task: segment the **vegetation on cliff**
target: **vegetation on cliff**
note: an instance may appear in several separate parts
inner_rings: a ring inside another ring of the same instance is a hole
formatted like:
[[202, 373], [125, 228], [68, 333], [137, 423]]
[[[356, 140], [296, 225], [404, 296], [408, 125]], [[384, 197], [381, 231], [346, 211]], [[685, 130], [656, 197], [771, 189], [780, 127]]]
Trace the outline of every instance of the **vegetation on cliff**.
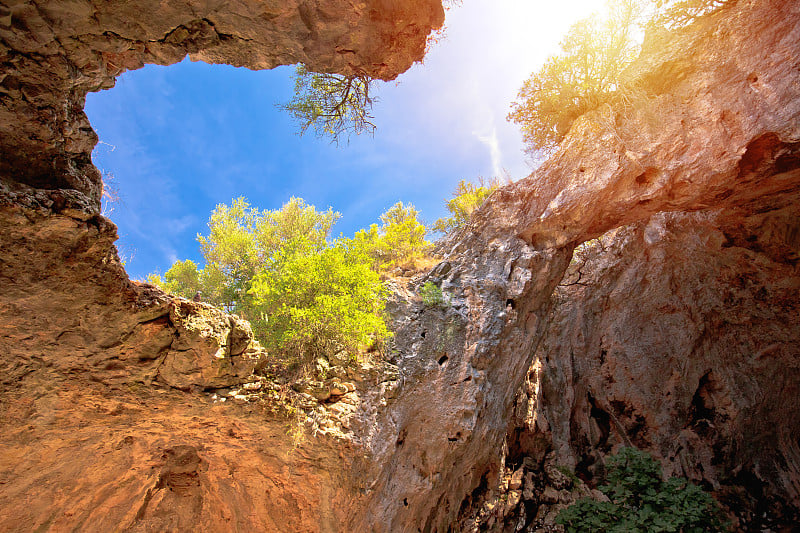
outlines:
[[354, 238], [330, 239], [331, 229], [341, 215], [331, 209], [320, 211], [298, 198], [292, 198], [279, 210], [263, 210], [250, 206], [245, 198], [237, 198], [229, 205], [221, 204], [210, 214], [208, 235], [197, 236], [206, 266], [199, 268], [192, 260], [178, 261], [162, 276], [151, 274], [147, 281], [175, 295], [202, 300], [248, 319], [256, 336], [274, 357], [278, 357], [286, 367], [306, 366], [320, 357], [326, 358], [345, 351], [352, 356], [390, 336], [383, 315], [386, 291], [380, 277], [390, 267], [412, 265], [426, 255], [432, 245], [425, 239], [426, 228], [418, 219], [418, 212], [413, 205], [396, 204], [381, 216], [381, 224], [358, 232]]
[[[479, 179], [477, 184], [462, 180], [446, 204], [451, 216], [437, 220], [430, 230], [420, 219], [420, 213], [412, 204], [396, 203], [380, 216], [380, 223], [358, 231], [352, 238], [331, 239], [331, 230], [341, 215], [331, 209], [320, 211], [300, 198], [292, 198], [278, 210], [260, 210], [241, 197], [215, 208], [208, 221], [209, 234], [196, 236], [205, 262], [202, 268], [191, 260], [177, 261], [163, 275], [151, 274], [146, 281], [178, 296], [204, 301], [247, 319], [256, 337], [283, 368], [305, 368], [318, 359], [344, 353], [353, 357], [371, 347], [378, 346], [390, 336], [383, 313], [387, 292], [381, 278], [396, 273], [414, 271], [431, 266], [433, 245], [426, 237], [431, 231], [450, 232], [467, 223], [471, 215], [500, 184], [498, 179], [487, 181]], [[426, 305], [442, 305], [444, 301], [440, 288], [427, 286], [421, 295]]]
[[365, 252], [371, 260], [372, 268], [379, 273], [385, 272], [397, 267], [414, 270], [421, 261], [430, 253], [432, 246], [430, 242], [425, 239], [429, 229], [419, 220], [419, 211], [411, 204], [405, 205], [400, 201], [380, 216], [381, 225], [372, 224], [369, 229], [362, 229], [355, 233], [354, 240], [355, 246]]
[[371, 112], [375, 99], [373, 95], [376, 81], [365, 74], [347, 75], [309, 72], [303, 65], [297, 65], [294, 76], [295, 84], [293, 97], [289, 103], [278, 106], [288, 112], [298, 123], [302, 136], [311, 126], [318, 137], [329, 137], [337, 144], [341, 137], [351, 134], [372, 133], [375, 128]]
[[663, 481], [660, 466], [648, 453], [627, 446], [608, 459], [606, 483], [598, 488], [609, 500], [599, 501], [584, 497], [558, 515], [558, 523], [564, 525], [568, 533], [589, 532], [635, 532], [648, 533], [671, 532], [719, 532], [725, 530], [717, 504], [709, 494], [682, 478], [673, 478]]
[[578, 117], [604, 104], [630, 100], [635, 90], [625, 77], [625, 71], [639, 54], [643, 35], [647, 31], [656, 31], [660, 28], [675, 29], [726, 4], [728, 0], [652, 0], [644, 2], [637, 0], [607, 0], [607, 15], [603, 20], [595, 16], [580, 20], [572, 26], [560, 44], [561, 52], [548, 58], [544, 65], [523, 84], [507, 118], [521, 126], [527, 152], [548, 154], [558, 146]]
[[441, 218], [435, 221], [432, 226], [432, 230], [444, 233], [452, 231], [466, 224], [473, 212], [479, 208], [490, 194], [496, 190], [501, 184], [500, 178], [494, 178], [487, 181], [480, 177], [477, 183], [473, 183], [466, 180], [461, 180], [454, 191], [451, 199], [446, 201], [445, 205], [451, 216]]

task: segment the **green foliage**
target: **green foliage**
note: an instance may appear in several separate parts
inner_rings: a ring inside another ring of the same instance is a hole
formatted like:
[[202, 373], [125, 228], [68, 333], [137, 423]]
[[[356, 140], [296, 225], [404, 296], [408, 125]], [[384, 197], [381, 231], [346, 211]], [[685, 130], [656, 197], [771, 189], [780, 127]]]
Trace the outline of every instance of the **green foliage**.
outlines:
[[661, 468], [650, 455], [634, 448], [623, 448], [617, 455], [610, 458], [607, 465], [608, 471], [606, 482], [600, 489], [611, 500], [603, 502], [585, 498], [558, 513], [557, 522], [565, 526], [567, 532], [652, 533], [671, 532], [694, 533], [718, 532], [726, 531], [717, 504], [709, 494], [682, 478], [671, 478], [664, 483], [661, 476]]
[[623, 72], [639, 54], [643, 32], [661, 28], [672, 29], [689, 24], [696, 19], [729, 4], [729, 0], [606, 0], [607, 15], [603, 20], [595, 16], [578, 21], [570, 29], [560, 45], [561, 51], [556, 55], [549, 57], [541, 69], [524, 82], [507, 118], [521, 126], [528, 153], [551, 153], [563, 139], [576, 119], [583, 114], [604, 104], [628, 99], [627, 91], [634, 87], [625, 87]]
[[166, 292], [189, 299], [191, 299], [201, 288], [199, 272], [195, 263], [189, 259], [184, 261], [178, 261], [166, 272], [163, 280], [158, 276], [154, 274], [147, 276], [146, 282], [157, 286]]
[[[197, 235], [206, 265], [202, 270], [190, 260], [176, 262], [165, 274], [163, 279], [154, 275], [148, 276], [148, 281], [175, 295], [191, 298], [200, 290], [203, 301], [236, 313], [249, 320], [257, 338], [283, 363], [304, 365], [311, 361], [345, 351], [352, 355], [365, 346], [386, 338], [389, 334], [383, 316], [385, 290], [377, 273], [371, 269], [373, 259], [354, 240], [342, 239], [330, 244], [328, 237], [339, 215], [331, 210], [320, 211], [297, 198], [292, 198], [278, 211], [262, 211], [250, 206], [244, 198], [238, 198], [229, 205], [219, 204], [210, 216], [208, 236]], [[394, 224], [406, 220], [401, 216], [407, 209], [393, 210], [386, 223]]]
[[538, 72], [525, 81], [507, 118], [520, 125], [529, 151], [550, 152], [559, 144], [579, 116], [609, 100], [618, 85], [622, 72], [638, 54], [639, 46], [636, 33], [640, 24], [644, 22], [647, 3], [636, 0], [607, 0], [609, 15], [602, 21], [595, 17], [583, 19], [573, 25], [561, 43], [561, 52], [549, 58]]
[[268, 350], [282, 355], [286, 362], [303, 364], [344, 351], [354, 355], [360, 349], [390, 335], [382, 316], [386, 293], [378, 274], [369, 267], [369, 260], [347, 240], [340, 240], [331, 246], [320, 248], [311, 241], [295, 241], [292, 247], [282, 248], [254, 278], [250, 292], [255, 297], [255, 309], [265, 318], [261, 338]]
[[257, 331], [259, 327], [259, 317], [253, 311], [253, 298], [248, 292], [252, 279], [276, 253], [299, 242], [308, 243], [319, 248], [325, 247], [332, 227], [340, 215], [331, 210], [319, 211], [298, 198], [292, 198], [278, 211], [262, 211], [249, 205], [245, 198], [241, 197], [232, 201], [230, 206], [223, 204], [218, 205], [212, 213], [208, 222], [209, 232], [207, 236], [197, 235], [206, 266], [201, 270], [190, 260], [176, 262], [165, 274], [163, 279], [154, 275], [149, 276], [147, 281], [175, 295], [191, 298], [200, 290], [204, 301], [238, 314], [250, 320]]
[[372, 224], [368, 230], [364, 229], [358, 231], [354, 237], [355, 245], [371, 258], [373, 269], [379, 272], [383, 272], [398, 266], [407, 267], [412, 267], [429, 253], [432, 247], [431, 243], [425, 239], [427, 231], [426, 226], [419, 221], [419, 211], [411, 204], [405, 205], [400, 201], [380, 216], [381, 225]]
[[338, 143], [341, 134], [373, 132], [375, 128], [370, 112], [376, 99], [371, 95], [375, 81], [367, 75], [345, 75], [309, 72], [303, 65], [298, 65], [294, 76], [295, 80], [294, 96], [288, 104], [278, 106], [288, 112], [299, 122], [301, 136], [312, 125], [317, 137], [328, 136]]
[[438, 307], [445, 306], [445, 301], [443, 292], [441, 288], [432, 282], [426, 282], [420, 291], [422, 302], [425, 306], [432, 307]]
[[486, 183], [482, 177], [477, 184], [464, 180], [460, 181], [453, 193], [453, 198], [446, 202], [446, 207], [451, 215], [437, 220], [431, 228], [435, 231], [445, 233], [449, 232], [466, 224], [474, 211], [480, 207], [488, 196], [501, 185], [500, 180], [495, 178]]

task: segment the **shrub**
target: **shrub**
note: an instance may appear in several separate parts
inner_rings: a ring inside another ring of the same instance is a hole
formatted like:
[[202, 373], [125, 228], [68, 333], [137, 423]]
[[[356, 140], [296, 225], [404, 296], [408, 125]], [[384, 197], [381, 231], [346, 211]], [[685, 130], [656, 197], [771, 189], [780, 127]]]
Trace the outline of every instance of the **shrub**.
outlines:
[[250, 206], [244, 198], [238, 198], [229, 205], [219, 204], [209, 219], [209, 236], [198, 236], [206, 265], [201, 270], [190, 260], [176, 262], [166, 273], [163, 279], [152, 274], [147, 280], [174, 294], [190, 298], [199, 290], [204, 301], [238, 314], [250, 321], [255, 336], [269, 351], [272, 360], [285, 367], [305, 366], [309, 362], [344, 351], [354, 356], [362, 347], [382, 340], [389, 335], [383, 316], [385, 290], [378, 274], [371, 269], [371, 258], [353, 240], [341, 239], [332, 243], [327, 238], [339, 215], [330, 209], [321, 212], [298, 198], [292, 198], [278, 211], [261, 211]]
[[496, 178], [486, 182], [480, 177], [477, 184], [464, 180], [460, 181], [453, 193], [453, 198], [446, 202], [446, 207], [451, 216], [438, 219], [432, 226], [433, 231], [446, 233], [465, 225], [474, 211], [480, 207], [489, 195], [500, 186], [500, 180]]
[[665, 482], [661, 476], [661, 468], [650, 455], [634, 448], [626, 447], [607, 461], [608, 473], [605, 484], [599, 488], [611, 501], [600, 501], [584, 498], [559, 513], [557, 522], [565, 526], [567, 532], [652, 533], [671, 532], [694, 533], [717, 532], [725, 531], [719, 508], [711, 496], [700, 488], [681, 478], [671, 478]]
[[380, 273], [396, 267], [414, 268], [430, 251], [433, 245], [425, 239], [427, 231], [425, 225], [419, 221], [419, 211], [411, 204], [405, 205], [400, 201], [380, 216], [381, 225], [372, 224], [368, 230], [364, 229], [358, 231], [354, 237], [354, 244], [371, 258], [373, 269]]
[[636, 0], [608, 0], [609, 15], [602, 22], [595, 17], [584, 19], [574, 24], [562, 41], [560, 54], [549, 57], [540, 70], [525, 81], [507, 119], [520, 124], [528, 152], [550, 152], [560, 143], [576, 119], [586, 112], [608, 101], [618, 86], [622, 72], [638, 54], [639, 48], [636, 31], [644, 19], [646, 3]]
[[595, 16], [578, 21], [570, 29], [560, 44], [560, 53], [549, 57], [539, 71], [531, 75], [519, 91], [507, 119], [520, 125], [528, 154], [547, 155], [555, 150], [579, 116], [604, 104], [624, 101], [637, 92], [623, 74], [640, 53], [643, 31], [672, 29], [687, 25], [699, 18], [731, 4], [733, 0], [606, 0], [607, 14], [603, 20]]
[[319, 211], [299, 198], [292, 198], [278, 210], [261, 210], [250, 206], [245, 198], [241, 197], [232, 201], [230, 205], [220, 204], [213, 211], [208, 222], [209, 234], [196, 236], [206, 265], [201, 270], [192, 260], [178, 261], [165, 273], [163, 281], [157, 274], [148, 276], [147, 281], [172, 294], [192, 298], [200, 290], [203, 301], [241, 315], [251, 321], [257, 331], [259, 317], [253, 313], [252, 298], [248, 293], [252, 279], [279, 250], [294, 246], [294, 242], [304, 242], [320, 249], [326, 247], [329, 234], [339, 215], [331, 210]]
[[430, 307], [437, 307], [446, 305], [443, 292], [441, 288], [432, 282], [426, 282], [420, 291], [423, 305]]
[[369, 267], [368, 259], [346, 240], [340, 240], [332, 246], [316, 251], [310, 243], [305, 246], [296, 242], [293, 248], [281, 250], [253, 280], [250, 294], [255, 298], [254, 309], [263, 317], [260, 336], [267, 349], [274, 354], [280, 354], [285, 362], [295, 366], [305, 366], [320, 357], [327, 358], [344, 350], [353, 356], [361, 349], [390, 336], [382, 315], [386, 291], [377, 273]]

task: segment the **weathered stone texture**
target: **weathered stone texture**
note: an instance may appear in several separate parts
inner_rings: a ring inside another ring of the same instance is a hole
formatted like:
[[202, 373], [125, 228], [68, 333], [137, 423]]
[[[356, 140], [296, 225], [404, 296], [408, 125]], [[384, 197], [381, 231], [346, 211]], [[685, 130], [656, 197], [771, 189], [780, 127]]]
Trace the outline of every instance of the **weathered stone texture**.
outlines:
[[[155, 289], [129, 280], [116, 254], [116, 226], [99, 214], [101, 176], [89, 159], [97, 138], [82, 110], [86, 92], [111, 88], [117, 75], [148, 63], [171, 64], [190, 54], [193, 59], [262, 69], [301, 61], [314, 70], [392, 79], [422, 57], [429, 32], [442, 24], [443, 12], [439, 0], [238, 2], [16, 1], [0, 5], [0, 361], [0, 504], [0, 529], [7, 531], [338, 531], [354, 508], [358, 484], [344, 475], [355, 452], [349, 451], [345, 425], [357, 407], [374, 413], [368, 393], [362, 402], [349, 379], [330, 383], [330, 394], [342, 399], [314, 419], [290, 421], [261, 407], [262, 382], [252, 375], [263, 354], [246, 323], [206, 305], [170, 297]], [[318, 431], [312, 440], [298, 442], [286, 433], [307, 423]], [[388, 385], [375, 387], [375, 395], [386, 395]]]
[[[470, 430], [487, 448], [462, 446], [450, 471], [475, 479], [484, 471], [489, 490], [497, 480], [499, 460], [488, 453], [490, 441], [498, 456], [503, 446], [502, 429], [512, 413], [508, 398], [496, 399], [492, 392], [512, 390], [537, 356], [538, 393], [531, 417], [546, 427], [524, 435], [512, 426], [510, 441], [538, 459], [553, 446], [560, 460], [591, 473], [585, 463], [600, 462], [616, 443], [632, 442], [657, 454], [672, 470], [708, 483], [731, 509], [742, 509], [744, 523], [759, 523], [754, 510], [767, 513], [771, 524], [787, 526], [798, 511], [796, 396], [800, 383], [797, 372], [800, 286], [797, 282], [798, 194], [800, 190], [800, 53], [800, 6], [793, 2], [739, 1], [665, 39], [651, 36], [641, 60], [631, 68], [637, 101], [633, 107], [605, 106], [578, 119], [557, 153], [532, 175], [494, 193], [473, 219], [471, 226], [450, 239], [447, 282], [475, 276], [474, 291], [459, 288], [459, 294], [479, 294], [480, 306], [469, 299], [467, 330], [481, 327], [481, 335], [446, 363], [456, 368], [495, 366], [475, 403], [475, 419]], [[638, 223], [641, 240], [625, 249], [626, 263], [610, 274], [602, 269], [616, 264], [613, 255], [586, 269], [598, 279], [598, 289], [578, 286], [568, 294], [574, 298], [548, 319], [539, 289], [564, 274], [559, 259], [576, 245], [620, 226]], [[437, 501], [426, 521], [433, 531], [451, 523], [459, 484], [449, 481], [428, 490], [428, 501]], [[529, 281], [520, 293], [511, 292], [512, 281], [499, 274], [521, 258]], [[514, 312], [533, 313], [507, 329], [487, 327], [508, 303]], [[408, 462], [417, 465], [432, 453], [427, 448]], [[721, 419], [717, 429], [704, 428], [708, 417]], [[470, 505], [478, 495], [464, 491], [461, 498]], [[552, 260], [538, 262], [525, 259], [545, 254]], [[596, 361], [605, 349], [603, 366]], [[521, 332], [525, 342], [512, 341]]]
[[[604, 457], [619, 445], [631, 445], [654, 452], [664, 464], [666, 474], [686, 477], [709, 488], [750, 528], [777, 528], [796, 522], [799, 481], [800, 404], [793, 400], [800, 391], [800, 274], [796, 257], [771, 257], [763, 251], [778, 244], [795, 247], [800, 222], [795, 213], [782, 210], [743, 219], [716, 210], [690, 213], [660, 213], [636, 225], [614, 230], [580, 250], [554, 296], [555, 306], [534, 361], [539, 368], [529, 390], [530, 410], [517, 453], [534, 454], [542, 436], [551, 441], [560, 463], [576, 470], [586, 479], [597, 480], [602, 473]], [[787, 230], [772, 233], [770, 227]]]
[[[740, 0], [670, 37], [651, 36], [642, 59], [630, 71], [638, 101], [633, 108], [606, 106], [579, 119], [557, 153], [533, 175], [494, 193], [468, 226], [442, 243], [446, 259], [430, 273], [412, 280], [391, 307], [397, 329], [394, 371], [374, 372], [350, 389], [350, 375], [309, 390], [324, 398], [335, 389], [348, 399], [326, 407], [326, 417], [307, 421], [317, 431], [293, 455], [277, 421], [255, 420], [240, 407], [222, 407], [194, 391], [244, 382], [258, 352], [241, 325], [220, 313], [129, 283], [115, 256], [113, 225], [95, 214], [100, 185], [87, 157], [94, 140], [80, 108], [86, 91], [111, 85], [114, 75], [147, 61], [173, 63], [189, 52], [203, 59], [264, 67], [300, 59], [319, 69], [360, 70], [388, 78], [416, 57], [428, 28], [441, 22], [441, 8], [422, 1], [399, 4], [377, 0], [335, 12], [339, 3], [235, 4], [152, 7], [155, 19], [128, 14], [134, 4], [85, 4], [86, 29], [64, 35], [51, 10], [26, 3], [0, 14], [7, 75], [2, 81], [3, 185], [0, 197], [0, 337], [4, 431], [0, 469], [0, 502], [21, 502], [5, 522], [77, 528], [102, 514], [133, 530], [184, 528], [321, 531], [444, 531], [468, 522], [493, 487], [506, 483], [503, 512], [491, 511], [500, 530], [506, 515], [520, 521], [520, 501], [562, 505], [568, 500], [554, 464], [574, 465], [584, 477], [592, 477], [613, 445], [630, 441], [655, 453], [670, 470], [704, 482], [730, 507], [740, 506], [743, 523], [760, 524], [756, 512], [771, 514], [768, 524], [789, 525], [798, 506], [797, 402], [798, 380], [798, 193], [800, 189], [800, 4], [786, 0]], [[570, 268], [573, 246], [615, 229], [604, 251]], [[427, 280], [439, 284], [449, 299], [445, 307], [425, 307], [413, 293]], [[131, 416], [93, 419], [92, 408], [117, 395]], [[503, 454], [523, 464], [522, 494], [502, 462]], [[129, 435], [143, 446], [131, 457], [112, 450]], [[525, 514], [522, 527], [552, 519], [552, 508]], [[207, 439], [204, 426], [223, 428]], [[514, 400], [528, 376], [527, 393]], [[359, 48], [344, 44], [352, 33]]]

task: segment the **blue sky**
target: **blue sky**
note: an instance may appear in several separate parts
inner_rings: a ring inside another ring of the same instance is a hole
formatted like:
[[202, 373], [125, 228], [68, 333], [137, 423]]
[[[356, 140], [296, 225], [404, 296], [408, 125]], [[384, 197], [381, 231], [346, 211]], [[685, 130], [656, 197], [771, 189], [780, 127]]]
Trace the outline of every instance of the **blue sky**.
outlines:
[[536, 0], [465, 0], [463, 6], [448, 11], [446, 36], [424, 60], [394, 81], [381, 85], [373, 112], [378, 128], [373, 136], [355, 136], [337, 146], [310, 133], [300, 138], [289, 115], [275, 106], [291, 99], [293, 66], [257, 72], [239, 68], [186, 61], [169, 67], [150, 66], [121, 75], [115, 88], [87, 96], [86, 111], [101, 140], [92, 157], [102, 171], [112, 174], [120, 199], [103, 208], [120, 229], [118, 245], [132, 279], [142, 279], [150, 272], [165, 272], [176, 259], [202, 261], [195, 235], [207, 233], [207, 218], [216, 205], [243, 196], [260, 209], [276, 209], [295, 195], [322, 210], [329, 206], [343, 214], [333, 233], [349, 235], [377, 221], [378, 216], [397, 201], [412, 202], [429, 222], [445, 214], [444, 203], [459, 180], [496, 176], [504, 170], [515, 179], [526, 176], [531, 170], [524, 153], [518, 128], [504, 119], [522, 81], [557, 50], [558, 42], [571, 23], [601, 4], [591, 0], [564, 0], [556, 6], [544, 7]]

